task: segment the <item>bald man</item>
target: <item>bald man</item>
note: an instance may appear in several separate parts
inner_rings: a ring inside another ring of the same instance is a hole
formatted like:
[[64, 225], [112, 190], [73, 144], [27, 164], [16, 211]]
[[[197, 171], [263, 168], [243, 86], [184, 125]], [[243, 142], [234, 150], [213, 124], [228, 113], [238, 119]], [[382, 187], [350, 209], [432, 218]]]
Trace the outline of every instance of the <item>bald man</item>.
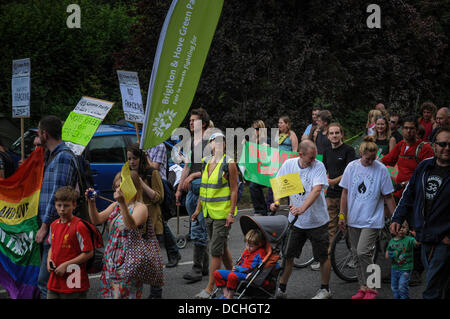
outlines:
[[442, 127], [450, 125], [450, 111], [448, 107], [443, 107], [438, 110], [436, 114], [435, 125], [430, 135], [430, 140], [431, 142], [435, 142], [435, 140], [436, 134], [440, 127]]
[[[317, 153], [316, 145], [311, 140], [305, 140], [300, 143], [299, 152], [300, 157], [287, 160], [282, 166], [278, 172], [277, 177], [289, 174], [295, 173], [299, 174], [304, 191], [290, 196], [290, 208], [289, 221], [291, 222], [297, 217], [294, 227], [290, 228], [288, 248], [286, 246], [285, 256], [286, 260], [285, 269], [281, 277], [279, 290], [277, 292], [277, 298], [287, 298], [286, 288], [287, 283], [292, 272], [294, 258], [299, 257], [305, 242], [309, 238], [312, 244], [314, 259], [320, 263], [321, 279], [321, 285], [313, 299], [327, 299], [331, 297], [331, 292], [329, 288], [331, 265], [328, 256], [328, 251], [329, 241], [328, 230], [329, 216], [323, 189], [328, 185], [328, 180], [326, 170], [324, 164], [316, 159]], [[269, 208], [273, 211], [278, 210], [279, 206], [278, 198]]]

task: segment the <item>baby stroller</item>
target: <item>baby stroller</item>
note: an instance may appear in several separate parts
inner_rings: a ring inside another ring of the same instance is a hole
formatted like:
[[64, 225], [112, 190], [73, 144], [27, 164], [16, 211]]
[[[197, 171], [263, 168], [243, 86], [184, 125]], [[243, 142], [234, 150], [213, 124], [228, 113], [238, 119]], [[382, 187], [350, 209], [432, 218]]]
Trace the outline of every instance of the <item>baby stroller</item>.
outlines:
[[[258, 229], [265, 238], [266, 246], [266, 255], [262, 263], [251, 272], [249, 277], [245, 280], [240, 282], [236, 290], [237, 300], [244, 297], [257, 299], [270, 298], [274, 298], [278, 287], [280, 278], [284, 268], [284, 262], [280, 265], [279, 260], [282, 259], [282, 253], [285, 242], [289, 228], [293, 223], [289, 224], [287, 217], [282, 215], [270, 216], [252, 216], [242, 215], [240, 219], [241, 230], [245, 236], [250, 229]], [[240, 259], [236, 262], [239, 263]]]

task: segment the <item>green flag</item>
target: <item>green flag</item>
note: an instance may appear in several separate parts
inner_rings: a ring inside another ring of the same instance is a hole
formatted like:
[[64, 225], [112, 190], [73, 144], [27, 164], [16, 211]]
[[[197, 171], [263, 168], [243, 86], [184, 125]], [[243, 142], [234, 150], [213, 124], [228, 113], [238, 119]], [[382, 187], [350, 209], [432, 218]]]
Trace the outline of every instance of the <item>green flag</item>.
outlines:
[[239, 166], [243, 174], [245, 179], [264, 186], [271, 187], [270, 179], [276, 177], [278, 171], [284, 162], [288, 159], [298, 157], [298, 153], [294, 152], [285, 151], [267, 146], [246, 141], [239, 162]]
[[224, 0], [173, 0], [162, 29], [154, 61], [147, 98], [145, 117], [140, 145], [141, 149], [147, 149], [157, 145], [169, 138], [173, 130], [177, 128], [184, 119], [190, 107], [196, 91], [198, 83], [221, 12]]

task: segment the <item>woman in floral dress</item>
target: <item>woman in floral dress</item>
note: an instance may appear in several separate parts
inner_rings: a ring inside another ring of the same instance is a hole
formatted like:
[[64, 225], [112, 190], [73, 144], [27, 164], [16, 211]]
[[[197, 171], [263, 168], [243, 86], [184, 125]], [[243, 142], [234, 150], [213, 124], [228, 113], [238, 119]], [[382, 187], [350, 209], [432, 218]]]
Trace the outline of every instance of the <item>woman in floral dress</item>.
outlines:
[[137, 173], [131, 170], [131, 177], [137, 192], [136, 196], [126, 203], [122, 192], [120, 188], [121, 178], [120, 171], [115, 178], [113, 184], [115, 190], [114, 197], [116, 201], [103, 211], [99, 213], [95, 206], [95, 199], [89, 199], [89, 213], [92, 223], [97, 225], [106, 222], [109, 232], [109, 236], [103, 259], [104, 264], [100, 280], [100, 289], [101, 297], [105, 299], [139, 299], [142, 297], [143, 283], [122, 276], [125, 257], [125, 252], [124, 247], [131, 229], [142, 229], [146, 225], [148, 217], [148, 209], [142, 202], [142, 187]]

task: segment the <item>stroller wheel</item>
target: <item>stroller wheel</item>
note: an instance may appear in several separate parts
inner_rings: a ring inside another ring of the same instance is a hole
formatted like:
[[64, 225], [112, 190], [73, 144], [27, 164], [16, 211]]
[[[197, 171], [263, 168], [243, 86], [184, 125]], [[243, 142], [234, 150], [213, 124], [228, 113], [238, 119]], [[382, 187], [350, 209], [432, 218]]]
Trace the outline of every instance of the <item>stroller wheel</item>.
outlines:
[[176, 239], [176, 246], [180, 249], [182, 249], [186, 247], [187, 241], [185, 236], [181, 235], [179, 235]]
[[303, 268], [307, 267], [313, 263], [314, 261], [313, 253], [312, 249], [312, 245], [309, 239], [305, 243], [301, 253], [300, 257], [294, 259], [294, 267], [299, 268]]

